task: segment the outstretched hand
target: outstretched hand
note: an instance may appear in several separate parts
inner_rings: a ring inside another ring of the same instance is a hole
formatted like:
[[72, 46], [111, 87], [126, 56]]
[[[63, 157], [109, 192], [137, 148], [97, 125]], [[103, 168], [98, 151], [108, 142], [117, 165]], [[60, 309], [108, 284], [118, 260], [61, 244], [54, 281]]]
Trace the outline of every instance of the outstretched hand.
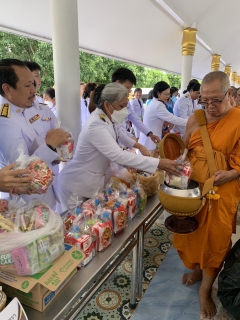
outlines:
[[183, 165], [175, 160], [164, 159], [160, 159], [159, 163], [158, 168], [163, 170], [170, 174], [177, 175], [175, 176], [180, 176], [181, 174], [181, 173], [178, 168], [181, 168], [182, 166]]
[[154, 143], [156, 143], [160, 142], [160, 138], [157, 136], [153, 134], [150, 134], [149, 136]]

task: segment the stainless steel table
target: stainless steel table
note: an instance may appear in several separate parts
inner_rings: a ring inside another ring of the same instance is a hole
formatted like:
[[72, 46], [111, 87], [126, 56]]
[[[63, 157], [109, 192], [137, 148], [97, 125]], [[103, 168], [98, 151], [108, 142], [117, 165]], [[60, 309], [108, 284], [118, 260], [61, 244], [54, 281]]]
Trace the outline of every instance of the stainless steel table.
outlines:
[[159, 216], [163, 210], [162, 206], [159, 202], [157, 195], [148, 198], [146, 209], [132, 220], [124, 231], [114, 237], [111, 246], [103, 252], [97, 254], [89, 265], [77, 272], [46, 310], [42, 313], [24, 305], [24, 308], [30, 320], [59, 320], [64, 319], [69, 320], [73, 320], [111, 274], [125, 258], [131, 250], [133, 250], [131, 292], [130, 305], [131, 309], [136, 307], [136, 294], [142, 295], [142, 277], [143, 255], [143, 242], [145, 233]]

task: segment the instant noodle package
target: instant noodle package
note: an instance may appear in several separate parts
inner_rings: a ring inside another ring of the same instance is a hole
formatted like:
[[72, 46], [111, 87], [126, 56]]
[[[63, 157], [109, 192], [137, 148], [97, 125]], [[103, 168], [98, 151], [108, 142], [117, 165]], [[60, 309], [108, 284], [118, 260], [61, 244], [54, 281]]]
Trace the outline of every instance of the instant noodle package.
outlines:
[[123, 231], [127, 226], [128, 221], [133, 219], [135, 215], [145, 209], [146, 205], [147, 197], [139, 181], [134, 186], [134, 188], [130, 188], [121, 182], [117, 184], [117, 190], [112, 187], [113, 185], [112, 180], [102, 192], [95, 191], [92, 199], [88, 199], [84, 201], [81, 197], [76, 194], [71, 195], [68, 202], [69, 210], [63, 218], [65, 233], [65, 242], [69, 244], [77, 246], [86, 256], [80, 267], [86, 266], [90, 262], [97, 252], [104, 251], [107, 247], [111, 245], [113, 236]]

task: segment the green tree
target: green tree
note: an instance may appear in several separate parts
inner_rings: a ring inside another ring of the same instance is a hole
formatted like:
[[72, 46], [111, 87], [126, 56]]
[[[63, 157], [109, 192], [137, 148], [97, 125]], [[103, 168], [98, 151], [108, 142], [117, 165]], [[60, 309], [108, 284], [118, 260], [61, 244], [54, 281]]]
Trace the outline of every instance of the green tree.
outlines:
[[169, 73], [167, 73], [168, 81], [171, 87], [173, 86], [177, 88], [180, 88], [181, 82], [181, 78], [180, 76]]
[[8, 58], [13, 58], [23, 60], [31, 60], [37, 62], [41, 66], [42, 70], [41, 74], [42, 76], [42, 88], [53, 86], [54, 82], [53, 69], [53, 60], [52, 45], [47, 43], [15, 35], [7, 33], [0, 32], [0, 55], [1, 59]]
[[[112, 59], [79, 51], [80, 71], [80, 75], [81, 81], [86, 82], [107, 83], [111, 82], [112, 73], [118, 68], [123, 67], [129, 68], [135, 74], [137, 81], [136, 86], [144, 88], [145, 87], [152, 87], [159, 81], [166, 81], [172, 86], [180, 87], [181, 78], [178, 76], [158, 70], [151, 69]], [[42, 74], [42, 84], [41, 91], [44, 91], [45, 88], [53, 86], [54, 82], [53, 55], [51, 44], [3, 32], [0, 32], [0, 55], [1, 59], [6, 58], [14, 58], [22, 60], [32, 60], [38, 63], [42, 69], [41, 76]]]

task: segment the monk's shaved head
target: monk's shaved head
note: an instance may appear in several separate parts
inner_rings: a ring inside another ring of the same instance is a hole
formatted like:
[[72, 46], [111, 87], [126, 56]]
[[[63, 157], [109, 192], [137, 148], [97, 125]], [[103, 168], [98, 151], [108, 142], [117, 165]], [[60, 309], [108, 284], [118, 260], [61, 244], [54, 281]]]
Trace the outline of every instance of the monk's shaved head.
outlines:
[[202, 83], [202, 85], [205, 85], [210, 84], [218, 80], [219, 81], [221, 86], [220, 89], [223, 93], [227, 92], [230, 87], [230, 83], [229, 78], [224, 72], [220, 71], [214, 71], [209, 73], [203, 78]]

